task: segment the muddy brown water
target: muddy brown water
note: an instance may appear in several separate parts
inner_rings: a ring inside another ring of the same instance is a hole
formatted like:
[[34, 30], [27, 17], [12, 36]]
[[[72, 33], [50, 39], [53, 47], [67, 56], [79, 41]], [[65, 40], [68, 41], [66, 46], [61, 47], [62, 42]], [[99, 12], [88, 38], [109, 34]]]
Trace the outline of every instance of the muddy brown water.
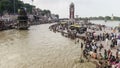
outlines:
[[80, 44], [75, 44], [74, 40], [69, 39], [62, 36], [61, 35], [60, 33], [55, 33], [51, 31], [48, 29], [51, 24], [45, 24], [43, 25], [32, 26], [28, 29], [30, 30], [11, 30], [1, 31], [0, 34], [0, 68], [94, 68], [94, 65], [88, 62], [84, 63], [85, 64], [80, 64], [79, 61], [81, 49], [80, 51]]

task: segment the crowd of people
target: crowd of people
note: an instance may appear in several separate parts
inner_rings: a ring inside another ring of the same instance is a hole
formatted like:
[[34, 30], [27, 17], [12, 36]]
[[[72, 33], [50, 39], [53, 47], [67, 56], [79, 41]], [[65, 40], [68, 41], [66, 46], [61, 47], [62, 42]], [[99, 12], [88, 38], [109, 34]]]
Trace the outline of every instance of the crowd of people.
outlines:
[[[120, 48], [119, 50], [120, 45], [120, 41], [118, 40], [120, 40], [119, 33], [112, 32], [112, 29], [109, 29], [110, 32], [104, 31], [107, 30], [107, 27], [100, 27], [100, 29], [97, 29], [97, 32], [94, 28], [93, 30], [95, 31], [87, 32], [86, 31], [85, 36], [86, 37], [82, 38], [83, 42], [81, 42], [81, 48], [83, 57], [87, 59], [89, 61], [90, 59], [94, 59], [98, 61], [99, 62], [94, 63], [96, 64], [96, 68], [120, 68], [120, 54], [119, 56], [120, 52]], [[100, 31], [101, 31], [101, 33], [96, 33]]]
[[[82, 40], [85, 42], [81, 42], [81, 50], [83, 50], [83, 55], [86, 59], [90, 60], [91, 59], [87, 57], [91, 56], [91, 58], [97, 59], [99, 62], [96, 67], [105, 68], [114, 68], [111, 66], [115, 66], [117, 67], [119, 63], [120, 59], [119, 58], [119, 48], [115, 48], [118, 47], [119, 44], [118, 43], [117, 39], [118, 39], [116, 34], [112, 33], [108, 34], [110, 33], [105, 33], [97, 35], [96, 36], [94, 32], [88, 32], [87, 34], [86, 32], [86, 37]], [[114, 53], [113, 55], [112, 50], [116, 50], [114, 49], [116, 49], [117, 50], [115, 55]], [[84, 49], [83, 47], [84, 44]], [[104, 43], [101, 43], [102, 42]]]
[[[112, 32], [112, 29], [110, 29], [107, 31], [106, 32], [107, 28], [108, 27], [103, 26], [99, 26], [99, 29], [98, 27], [93, 29], [92, 30], [90, 26], [88, 26], [87, 29], [91, 29], [91, 31], [87, 31], [84, 33], [85, 35], [84, 37], [80, 37], [80, 39], [84, 40], [82, 41], [80, 41], [82, 54], [81, 55], [86, 59], [90, 61], [90, 59], [94, 59], [98, 61], [94, 64], [96, 64], [96, 68], [120, 68], [120, 56], [119, 58], [120, 51], [119, 46], [120, 48], [120, 42], [119, 40], [120, 38], [118, 33]], [[58, 24], [54, 25], [53, 25], [49, 28], [55, 32], [59, 30], [56, 28], [59, 28], [63, 30], [64, 29], [62, 27], [57, 27], [61, 25]], [[71, 31], [66, 26], [63, 26], [65, 30], [66, 28], [67, 30], [68, 36], [72, 36], [74, 34], [69, 34]], [[101, 31], [101, 33], [97, 33], [97, 31]], [[74, 35], [75, 39], [79, 37], [75, 36]], [[61, 33], [63, 32], [61, 31], [60, 31]], [[79, 40], [76, 41], [79, 42]], [[97, 26], [96, 24], [95, 26]], [[109, 31], [111, 32], [108, 32]]]

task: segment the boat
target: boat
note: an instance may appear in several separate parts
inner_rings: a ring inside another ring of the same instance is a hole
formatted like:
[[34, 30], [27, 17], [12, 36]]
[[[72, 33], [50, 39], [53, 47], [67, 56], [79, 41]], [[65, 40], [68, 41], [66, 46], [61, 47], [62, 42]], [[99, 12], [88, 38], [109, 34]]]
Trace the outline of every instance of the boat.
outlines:
[[30, 23], [28, 22], [28, 18], [26, 10], [24, 8], [20, 8], [18, 12], [19, 14], [17, 19], [16, 28], [22, 30], [26, 30], [30, 27]]
[[26, 20], [18, 20], [17, 23], [17, 29], [23, 30], [27, 30], [30, 26], [29, 22]]

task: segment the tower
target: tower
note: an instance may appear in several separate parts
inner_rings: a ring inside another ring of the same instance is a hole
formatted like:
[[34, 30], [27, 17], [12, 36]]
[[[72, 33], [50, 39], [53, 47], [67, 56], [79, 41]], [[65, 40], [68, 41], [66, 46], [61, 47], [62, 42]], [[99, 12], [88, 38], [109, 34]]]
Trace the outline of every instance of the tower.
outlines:
[[74, 12], [75, 8], [74, 7], [74, 3], [72, 3], [70, 4], [69, 13], [70, 13], [69, 17], [70, 19], [74, 19]]

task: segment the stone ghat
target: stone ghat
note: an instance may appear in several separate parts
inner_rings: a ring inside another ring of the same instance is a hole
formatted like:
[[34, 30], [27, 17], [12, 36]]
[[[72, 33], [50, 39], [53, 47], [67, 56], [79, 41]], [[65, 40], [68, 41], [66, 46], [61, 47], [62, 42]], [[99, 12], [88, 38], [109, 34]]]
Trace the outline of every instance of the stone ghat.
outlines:
[[70, 33], [69, 31], [69, 34], [67, 30], [55, 29], [60, 25], [58, 24], [54, 24], [50, 26], [49, 29], [54, 32], [60, 32], [62, 36], [63, 36], [73, 39], [78, 38], [84, 40], [85, 40], [85, 33], [81, 34], [77, 34], [75, 35], [74, 33]]

